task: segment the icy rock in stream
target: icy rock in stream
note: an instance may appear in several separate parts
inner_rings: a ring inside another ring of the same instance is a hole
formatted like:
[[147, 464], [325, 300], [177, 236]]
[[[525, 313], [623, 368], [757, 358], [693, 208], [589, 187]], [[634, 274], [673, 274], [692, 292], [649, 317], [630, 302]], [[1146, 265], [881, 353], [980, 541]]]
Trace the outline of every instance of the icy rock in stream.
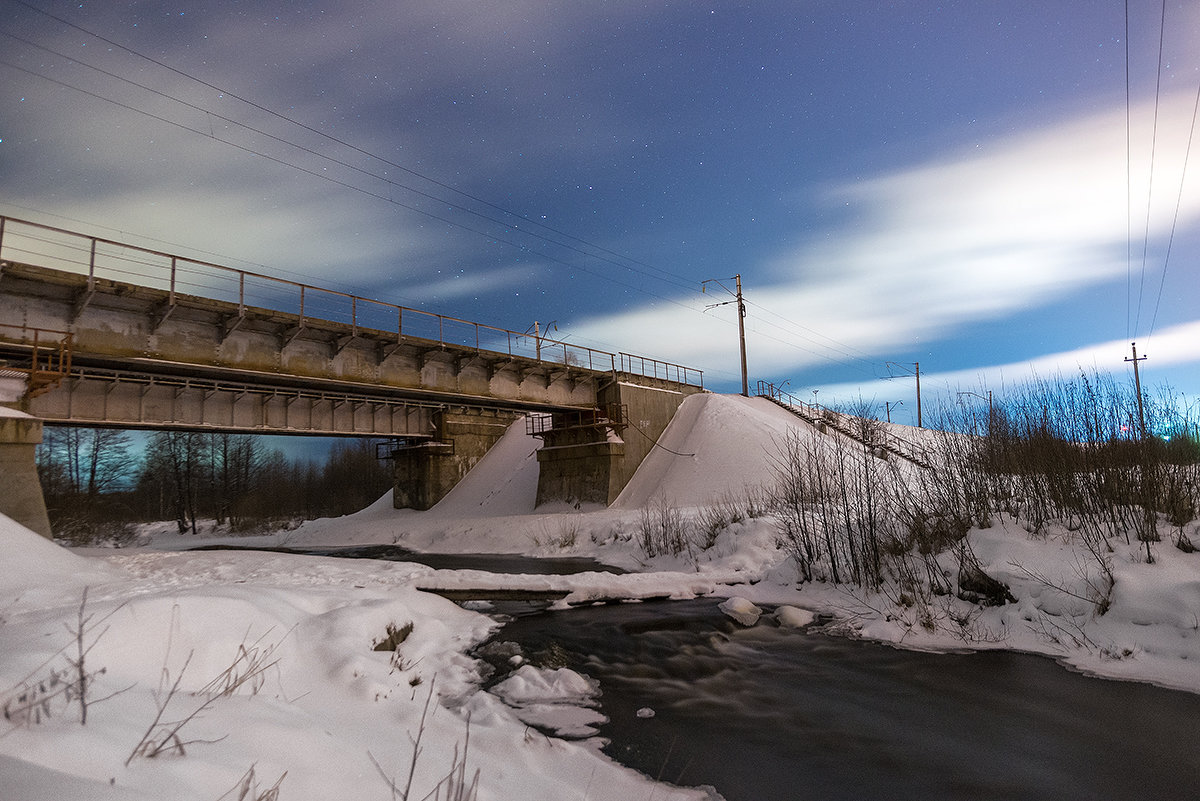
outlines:
[[775, 618], [781, 627], [790, 628], [802, 628], [814, 622], [816, 616], [811, 611], [792, 606], [785, 605], [776, 609], [775, 614]]
[[761, 609], [745, 598], [735, 596], [725, 600], [717, 606], [722, 612], [744, 626], [754, 626], [758, 621], [762, 613]]
[[492, 692], [511, 707], [517, 716], [525, 723], [565, 738], [582, 739], [595, 735], [600, 724], [607, 721], [607, 716], [594, 708], [599, 690], [598, 682], [567, 668], [541, 669], [525, 663], [509, 677], [492, 688]]

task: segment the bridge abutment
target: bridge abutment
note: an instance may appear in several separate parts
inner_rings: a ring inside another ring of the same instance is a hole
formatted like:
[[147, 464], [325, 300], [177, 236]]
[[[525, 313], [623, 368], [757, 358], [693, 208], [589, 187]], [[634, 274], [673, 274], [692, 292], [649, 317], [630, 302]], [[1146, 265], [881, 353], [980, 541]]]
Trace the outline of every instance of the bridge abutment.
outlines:
[[539, 468], [537, 503], [562, 502], [573, 505], [596, 503], [610, 505], [615, 501], [664, 431], [684, 399], [699, 388], [684, 391], [648, 380], [642, 382], [614, 381], [597, 392], [597, 407], [607, 412], [600, 418], [575, 415], [552, 416], [552, 425], [538, 433], [545, 443], [537, 453]]
[[497, 410], [471, 410], [455, 411], [444, 409], [433, 414], [434, 439], [412, 443], [392, 451], [394, 476], [393, 504], [395, 508], [430, 509], [448, 493], [506, 432], [508, 428], [520, 415], [516, 413]]
[[0, 404], [0, 475], [5, 485], [0, 493], [0, 512], [48, 539], [52, 536], [46, 507], [36, 467], [36, 449], [42, 438], [42, 421]]

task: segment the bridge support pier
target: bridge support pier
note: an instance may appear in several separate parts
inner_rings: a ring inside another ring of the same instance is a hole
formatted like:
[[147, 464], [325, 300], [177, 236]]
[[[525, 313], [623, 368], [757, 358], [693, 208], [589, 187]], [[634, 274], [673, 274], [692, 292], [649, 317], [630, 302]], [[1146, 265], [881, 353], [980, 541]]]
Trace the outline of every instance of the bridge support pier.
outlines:
[[447, 494], [505, 433], [510, 425], [519, 417], [519, 413], [494, 410], [461, 410], [442, 409], [434, 413], [435, 437], [431, 440], [411, 445], [393, 451], [394, 477], [393, 504], [395, 508], [430, 509]]
[[665, 385], [654, 386], [652, 380], [642, 379], [637, 383], [615, 380], [597, 392], [597, 407], [606, 410], [617, 410], [604, 419], [581, 425], [579, 418], [556, 420], [554, 426], [540, 433], [545, 444], [537, 453], [539, 464], [539, 478], [536, 503], [563, 502], [573, 505], [589, 503], [612, 505], [664, 431], [684, 399], [699, 389], [684, 391]]
[[42, 421], [0, 405], [0, 473], [5, 485], [0, 493], [0, 512], [46, 538], [52, 537], [46, 506], [36, 468], [36, 448], [42, 439]]
[[576, 506], [583, 504], [610, 504], [621, 491], [621, 465], [625, 455], [625, 443], [608, 435], [608, 426], [597, 426], [547, 431], [543, 436], [545, 443], [537, 452], [539, 474], [536, 502], [538, 506], [548, 502], [561, 502]]

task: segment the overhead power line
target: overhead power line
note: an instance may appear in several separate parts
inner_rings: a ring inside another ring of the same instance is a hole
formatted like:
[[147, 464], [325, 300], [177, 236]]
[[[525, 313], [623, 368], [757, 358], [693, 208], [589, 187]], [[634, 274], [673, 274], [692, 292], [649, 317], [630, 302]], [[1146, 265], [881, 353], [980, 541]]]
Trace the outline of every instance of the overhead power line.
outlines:
[[[359, 154], [511, 218], [504, 220], [401, 182], [195, 104], [16, 35], [3, 32], [8, 37], [180, 105], [375, 180], [544, 243], [607, 264], [689, 290], [695, 287], [693, 280], [588, 241], [443, 182], [367, 150], [149, 56], [22, 0], [16, 0], [20, 5], [222, 95]], [[631, 290], [698, 313], [698, 308], [615, 278], [608, 272], [598, 272], [505, 237], [480, 229], [288, 160], [167, 118], [2, 59], [0, 64], [211, 140], [407, 210], [569, 268], [576, 269]], [[757, 308], [783, 322], [784, 326], [761, 318], [760, 322], [789, 336], [797, 336], [833, 353], [874, 370], [878, 365], [852, 353], [854, 347], [800, 325], [756, 303]], [[843, 363], [840, 359], [758, 331], [762, 336], [835, 363]], [[566, 242], [530, 229], [528, 225], [550, 233]]]
[[1157, 146], [1158, 125], [1161, 90], [1162, 65], [1165, 33], [1165, 20], [1166, 0], [1162, 0], [1156, 74], [1153, 120], [1151, 138], [1150, 164], [1147, 189], [1145, 222], [1142, 246], [1142, 259], [1138, 289], [1137, 302], [1133, 328], [1135, 333], [1139, 328], [1147, 266], [1151, 215]]
[[[38, 8], [23, 0], [16, 0], [23, 6], [92, 37], [218, 93], [243, 103], [268, 115], [400, 171], [521, 221], [616, 258], [623, 259], [658, 274], [659, 279], [688, 289], [694, 284], [692, 280], [653, 265], [636, 260], [511, 210], [374, 153], [236, 93], [211, 83], [56, 15]], [[121, 80], [210, 114], [216, 117], [359, 171], [366, 172], [329, 157], [215, 113], [99, 69], [75, 57], [54, 53]], [[482, 217], [479, 213], [408, 186], [392, 181], [373, 173], [367, 173], [391, 184]], [[595, 258], [601, 257], [584, 252], [524, 229], [524, 233]], [[484, 217], [505, 226], [510, 224]], [[27, 42], [50, 52], [48, 48]]]

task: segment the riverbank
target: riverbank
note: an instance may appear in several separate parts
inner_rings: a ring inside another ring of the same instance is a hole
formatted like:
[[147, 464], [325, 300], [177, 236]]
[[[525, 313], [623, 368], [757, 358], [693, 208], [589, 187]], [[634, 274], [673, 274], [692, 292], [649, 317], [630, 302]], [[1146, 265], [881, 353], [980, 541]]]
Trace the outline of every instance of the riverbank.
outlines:
[[[613, 763], [591, 745], [532, 734], [511, 703], [482, 689], [481, 664], [468, 654], [497, 627], [493, 619], [419, 589], [564, 590], [561, 608], [606, 599], [737, 597], [759, 604], [792, 605], [832, 615], [837, 633], [926, 650], [1019, 650], [1049, 655], [1080, 671], [1200, 692], [1200, 556], [1157, 542], [1147, 563], [1144, 543], [1111, 541], [1102, 563], [1069, 532], [1048, 526], [1035, 535], [1008, 518], [965, 534], [981, 572], [1007, 586], [1008, 602], [986, 607], [947, 593], [908, 597], [899, 584], [871, 591], [820, 581], [800, 583], [796, 564], [754, 496], [775, 471], [772, 444], [799, 427], [795, 418], [764, 400], [696, 395], [611, 509], [535, 509], [536, 444], [516, 425], [445, 500], [428, 513], [393, 509], [388, 496], [360, 513], [254, 538], [179, 535], [166, 526], [148, 527], [138, 548], [67, 551], [2, 518], [0, 544], [7, 568], [0, 580], [0, 699], [6, 713], [0, 756], [6, 787], [20, 798], [211, 799], [225, 797], [268, 798], [279, 781], [279, 798], [395, 797], [411, 777], [413, 798], [457, 782], [465, 800], [714, 799], [712, 790], [668, 787]], [[416, 551], [588, 557], [632, 572], [552, 576], [437, 569], [418, 564], [263, 552], [186, 550], [218, 543], [301, 548], [394, 543]], [[700, 521], [715, 508], [719, 522], [676, 553], [647, 556], [646, 534], [681, 519]], [[571, 698], [582, 676], [536, 672], [525, 685], [550, 698]], [[960, 560], [946, 552], [921, 563], [943, 583], [959, 587]], [[1102, 615], [1094, 591], [1104, 569], [1112, 578]]]

